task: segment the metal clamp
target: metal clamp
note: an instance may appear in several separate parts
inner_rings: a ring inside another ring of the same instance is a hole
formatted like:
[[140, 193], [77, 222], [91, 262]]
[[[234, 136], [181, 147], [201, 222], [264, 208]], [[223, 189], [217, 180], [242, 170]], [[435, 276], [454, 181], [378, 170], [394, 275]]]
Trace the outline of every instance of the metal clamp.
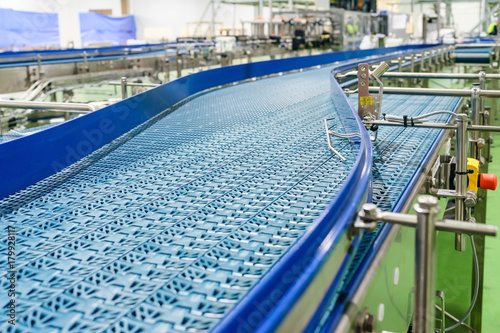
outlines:
[[[383, 91], [384, 87], [382, 81], [378, 78], [382, 75], [389, 69], [389, 65], [385, 62], [382, 62], [375, 70], [371, 72], [367, 63], [358, 64], [358, 114], [361, 119], [367, 118], [372, 120], [376, 120], [380, 119], [382, 98], [383, 96]], [[371, 77], [379, 84], [378, 93], [372, 95], [369, 91], [369, 78]], [[377, 138], [377, 133], [376, 128], [370, 127], [376, 132], [372, 138], [373, 140]]]

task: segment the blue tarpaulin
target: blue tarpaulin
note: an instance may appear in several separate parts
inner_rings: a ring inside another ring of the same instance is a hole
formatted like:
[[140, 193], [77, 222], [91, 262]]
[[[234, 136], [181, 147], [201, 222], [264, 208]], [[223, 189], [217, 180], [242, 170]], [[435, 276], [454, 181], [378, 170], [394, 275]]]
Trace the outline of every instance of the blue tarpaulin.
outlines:
[[[58, 17], [56, 13], [27, 12], [0, 8], [0, 48], [25, 47], [60, 46], [59, 33]], [[125, 44], [128, 39], [135, 39], [136, 35], [136, 29], [134, 17], [133, 15], [122, 17], [111, 17], [97, 13], [92, 12], [88, 13], [80, 13], [80, 21], [82, 44], [83, 46], [89, 43], [100, 42], [110, 42], [114, 45], [118, 45]]]
[[54, 46], [59, 46], [60, 42], [59, 38], [58, 15], [53, 13], [46, 13], [17, 11], [10, 9], [4, 9], [0, 8], [0, 48], [21, 47], [38, 47], [47, 45]]
[[127, 40], [136, 38], [136, 29], [134, 16], [132, 15], [121, 17], [112, 17], [93, 12], [87, 13], [80, 13], [80, 20], [82, 45], [95, 42], [111, 42], [115, 45], [119, 45], [126, 44]]

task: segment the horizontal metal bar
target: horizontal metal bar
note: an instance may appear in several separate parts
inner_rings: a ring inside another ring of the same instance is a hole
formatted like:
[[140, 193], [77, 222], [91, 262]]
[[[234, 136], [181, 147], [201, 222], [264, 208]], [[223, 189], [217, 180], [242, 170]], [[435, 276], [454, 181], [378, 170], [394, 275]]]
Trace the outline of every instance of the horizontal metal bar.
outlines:
[[457, 44], [456, 43], [455, 48], [470, 48], [485, 47], [483, 48], [489, 47], [493, 47], [497, 45], [496, 43], [471, 43], [469, 44]]
[[[409, 125], [406, 127], [413, 127], [430, 128], [441, 129], [456, 130], [456, 125], [445, 124], [437, 123], [417, 123], [419, 124]], [[467, 128], [468, 131], [493, 132], [500, 132], [500, 126], [471, 125], [468, 125]], [[404, 126], [402, 123], [383, 120], [370, 120], [365, 123], [372, 125], [393, 126]]]
[[28, 109], [32, 109], [50, 111], [60, 111], [69, 112], [86, 113], [91, 112], [97, 110], [93, 105], [80, 103], [68, 103], [46, 102], [25, 101], [21, 100], [0, 100], [0, 108]]
[[[418, 88], [392, 87], [384, 87], [384, 93], [405, 94], [428, 95], [452, 96], [459, 97], [471, 97], [471, 89], [440, 89]], [[500, 90], [480, 90], [476, 92], [479, 96], [488, 97], [500, 97]], [[369, 89], [371, 91], [379, 91], [379, 87], [370, 86]]]
[[[479, 79], [480, 75], [478, 74], [451, 73], [431, 73], [409, 72], [387, 72], [383, 74], [382, 78], [386, 77], [399, 78], [417, 78], [440, 79]], [[357, 71], [353, 71], [337, 76], [338, 77], [354, 77], [358, 75]], [[483, 77], [486, 79], [500, 79], [500, 74], [487, 74]]]
[[471, 131], [490, 132], [500, 132], [500, 126], [496, 126], [478, 125], [469, 125], [467, 128], [467, 130]]
[[[413, 126], [409, 125], [406, 127], [419, 127], [426, 128], [445, 129], [456, 130], [456, 125], [443, 124], [435, 123], [423, 123], [419, 124], [414, 124]], [[375, 120], [371, 121], [368, 121], [369, 124], [377, 125], [390, 126], [401, 126], [399, 127], [405, 126], [401, 123], [382, 120]]]
[[[471, 95], [470, 90], [458, 89], [439, 89], [417, 88], [391, 87], [384, 87], [384, 93], [405, 94], [412, 94], [429, 95], [450, 96], [463, 97], [467, 97]], [[370, 91], [377, 91], [380, 89], [377, 87], [372, 87], [368, 87]]]
[[[435, 226], [436, 230], [455, 233], [458, 232], [473, 235], [478, 235], [495, 236], [498, 230], [497, 226], [462, 221], [448, 220], [439, 220], [435, 222]], [[381, 221], [398, 224], [411, 227], [416, 227], [417, 223], [417, 215], [412, 215], [379, 211], [377, 214], [376, 219]]]
[[[130, 82], [127, 82], [126, 85], [129, 86], [146, 87], [156, 87], [160, 85], [161, 84], [149, 83], [148, 83]], [[118, 86], [122, 84], [121, 82], [117, 81], [113, 81], [108, 83], [110, 85], [116, 85]]]
[[471, 58], [484, 59], [488, 59], [490, 58], [490, 54], [488, 53], [454, 53], [452, 56], [455, 58]]
[[[382, 77], [406, 78], [418, 78], [441, 79], [479, 79], [480, 74], [451, 73], [428, 73], [406, 72], [386, 72]], [[486, 79], [500, 79], [500, 74], [485, 74], [484, 77]]]

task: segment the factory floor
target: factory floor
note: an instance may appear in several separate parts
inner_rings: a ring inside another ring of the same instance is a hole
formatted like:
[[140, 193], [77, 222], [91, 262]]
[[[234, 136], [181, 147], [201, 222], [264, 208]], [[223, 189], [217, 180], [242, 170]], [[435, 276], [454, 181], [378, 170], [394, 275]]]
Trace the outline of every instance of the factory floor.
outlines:
[[[498, 304], [500, 297], [500, 286], [499, 282], [500, 270], [499, 253], [500, 255], [500, 234], [496, 237], [487, 237], [485, 241], [484, 286], [483, 297], [482, 332], [486, 333], [495, 332], [499, 332], [500, 328], [500, 312]], [[486, 223], [500, 227], [500, 204], [500, 187], [495, 191], [489, 191], [487, 199], [487, 219]], [[489, 163], [489, 173], [493, 173], [500, 177], [500, 133], [496, 133], [494, 142], [491, 149], [491, 156], [493, 156], [493, 163]], [[500, 116], [498, 116], [493, 125], [500, 126]]]

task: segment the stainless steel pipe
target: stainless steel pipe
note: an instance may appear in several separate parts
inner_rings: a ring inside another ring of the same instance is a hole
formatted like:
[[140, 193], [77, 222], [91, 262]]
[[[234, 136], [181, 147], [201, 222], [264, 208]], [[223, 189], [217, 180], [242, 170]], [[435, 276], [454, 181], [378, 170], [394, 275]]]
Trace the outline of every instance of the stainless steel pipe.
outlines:
[[[456, 193], [458, 197], [455, 200], [455, 219], [459, 221], [464, 221], [466, 216], [466, 209], [464, 196], [466, 195], [467, 185], [467, 145], [468, 141], [467, 132], [467, 116], [463, 114], [458, 114], [456, 118], [457, 125], [456, 138], [456, 173], [455, 177], [456, 181]], [[465, 247], [466, 243], [464, 234], [460, 233], [456, 233], [455, 238], [455, 249], [458, 251], [465, 251]]]
[[435, 333], [435, 301], [436, 279], [435, 269], [436, 265], [436, 243], [435, 222], [436, 216], [439, 210], [437, 206], [438, 202], [436, 198], [431, 196], [421, 196], [414, 208], [417, 213], [416, 236], [415, 243], [414, 300], [413, 329], [415, 333]]
[[69, 103], [47, 102], [26, 101], [18, 100], [0, 100], [0, 108], [28, 109], [42, 110], [47, 111], [59, 111], [81, 113], [86, 113], [91, 112], [97, 110], [93, 105], [80, 103]]
[[[384, 93], [404, 94], [431, 95], [450, 96], [461, 97], [467, 97], [471, 96], [471, 89], [434, 89], [422, 88], [384, 87]], [[500, 97], [500, 90], [480, 90], [477, 92], [478, 96], [491, 97]], [[379, 87], [370, 86], [368, 91], [378, 91]]]

